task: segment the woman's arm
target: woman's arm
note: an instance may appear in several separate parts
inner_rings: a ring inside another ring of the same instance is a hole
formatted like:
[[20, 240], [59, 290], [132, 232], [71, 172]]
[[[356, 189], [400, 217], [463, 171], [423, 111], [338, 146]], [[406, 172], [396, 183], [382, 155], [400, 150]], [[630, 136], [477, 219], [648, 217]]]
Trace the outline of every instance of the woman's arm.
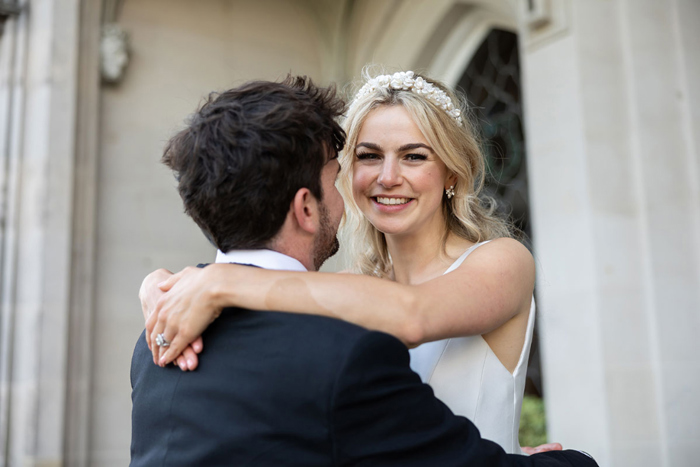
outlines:
[[450, 337], [485, 334], [498, 328], [529, 306], [534, 285], [534, 262], [528, 250], [514, 239], [498, 239], [476, 249], [462, 265], [454, 271], [418, 285], [408, 285], [361, 275], [274, 271], [235, 265], [214, 264], [203, 269], [188, 268], [173, 276], [162, 285], [168, 291], [158, 301], [155, 311], [146, 324], [154, 343], [156, 334], [163, 332], [172, 345], [164, 350], [153, 345], [154, 357], [160, 364], [166, 364], [179, 354], [186, 344], [197, 338], [227, 305], [257, 310], [273, 310], [320, 315], [344, 320], [367, 328], [392, 334], [409, 346]]

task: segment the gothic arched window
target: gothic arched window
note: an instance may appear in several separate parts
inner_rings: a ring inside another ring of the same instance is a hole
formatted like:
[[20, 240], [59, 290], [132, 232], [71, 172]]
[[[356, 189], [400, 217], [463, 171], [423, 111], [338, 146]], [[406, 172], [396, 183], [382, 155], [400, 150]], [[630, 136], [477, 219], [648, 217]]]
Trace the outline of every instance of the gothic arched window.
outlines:
[[510, 215], [517, 227], [525, 233], [524, 241], [529, 245], [530, 233], [527, 176], [521, 102], [520, 71], [517, 34], [493, 28], [477, 50], [458, 84], [465, 91], [475, 118], [481, 130], [488, 169], [486, 188], [487, 193], [495, 198], [505, 213]]
[[[458, 84], [465, 92], [483, 140], [483, 148], [487, 161], [486, 193], [496, 199], [502, 211], [509, 216], [524, 235], [521, 240], [530, 248], [532, 247], [528, 195], [528, 183], [521, 97], [519, 52], [517, 34], [493, 28], [478, 48]], [[537, 333], [533, 339], [528, 371], [526, 393], [538, 395], [542, 394]]]

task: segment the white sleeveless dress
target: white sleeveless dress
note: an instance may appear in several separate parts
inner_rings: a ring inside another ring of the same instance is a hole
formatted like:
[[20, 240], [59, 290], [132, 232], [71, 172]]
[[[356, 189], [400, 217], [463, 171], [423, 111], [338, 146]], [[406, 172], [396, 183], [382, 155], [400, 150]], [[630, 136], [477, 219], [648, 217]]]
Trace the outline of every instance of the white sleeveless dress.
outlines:
[[[411, 368], [420, 375], [421, 379], [432, 387], [436, 396], [448, 406], [455, 414], [467, 417], [477, 426], [482, 437], [498, 443], [506, 452], [522, 454], [519, 443], [518, 434], [519, 424], [529, 353], [534, 329], [535, 305], [533, 297], [530, 309], [525, 340], [515, 371], [511, 374], [498, 359], [482, 336], [474, 336], [448, 339], [427, 343], [410, 350], [411, 358]], [[458, 258], [445, 273], [446, 274], [459, 267], [473, 250], [487, 242], [483, 242], [474, 245]]]

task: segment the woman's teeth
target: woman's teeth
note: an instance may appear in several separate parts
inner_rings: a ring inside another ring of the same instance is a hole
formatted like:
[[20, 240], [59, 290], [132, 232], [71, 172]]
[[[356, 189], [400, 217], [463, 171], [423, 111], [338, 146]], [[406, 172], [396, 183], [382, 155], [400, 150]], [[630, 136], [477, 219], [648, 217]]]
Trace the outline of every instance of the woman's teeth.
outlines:
[[379, 204], [388, 205], [396, 205], [405, 204], [409, 202], [411, 200], [408, 198], [393, 198], [381, 197], [377, 197], [376, 199]]

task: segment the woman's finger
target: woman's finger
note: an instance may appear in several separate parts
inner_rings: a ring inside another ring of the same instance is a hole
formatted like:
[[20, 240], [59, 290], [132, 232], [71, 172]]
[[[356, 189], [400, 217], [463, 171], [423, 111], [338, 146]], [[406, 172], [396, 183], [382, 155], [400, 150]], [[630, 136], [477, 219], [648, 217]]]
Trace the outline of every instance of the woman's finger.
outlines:
[[201, 336], [194, 340], [191, 345], [195, 353], [198, 354], [202, 352], [203, 348], [203, 340]]
[[164, 366], [171, 362], [178, 356], [183, 353], [188, 344], [181, 333], [178, 333], [172, 340], [167, 347], [163, 348], [158, 358], [158, 363], [160, 366]]
[[186, 366], [188, 370], [195, 370], [198, 365], [198, 357], [192, 345], [185, 347], [183, 354], [186, 361]]
[[187, 371], [187, 363], [186, 358], [183, 353], [183, 355], [179, 356], [173, 363], [177, 366], [183, 371]]
[[156, 342], [156, 337], [158, 333], [163, 331], [161, 329], [155, 330], [159, 326], [157, 317], [158, 317], [157, 311], [153, 313], [154, 316], [147, 321], [146, 329], [147, 337], [149, 343], [149, 347], [152, 353], [153, 357], [154, 363], [157, 363], [158, 350]]
[[157, 283], [161, 282], [168, 278], [173, 272], [161, 268], [151, 273], [147, 276], [144, 279], [139, 290], [139, 297], [142, 307], [142, 311], [145, 319], [147, 319], [153, 311], [156, 300], [163, 294], [157, 287]]
[[192, 267], [188, 266], [182, 270], [170, 276], [165, 280], [158, 283], [158, 287], [161, 291], [166, 292], [170, 290], [183, 276], [187, 274]]
[[[152, 352], [155, 364], [159, 364], [160, 358], [169, 346], [174, 337], [177, 332], [177, 327], [172, 323], [168, 323], [166, 314], [161, 312], [150, 335], [152, 348]], [[158, 345], [159, 340], [167, 346]], [[179, 352], [173, 356], [178, 356], [181, 352]], [[162, 334], [162, 339], [157, 338]], [[166, 329], [166, 324], [168, 325], [168, 329]]]
[[151, 313], [146, 321], [146, 330], [148, 338], [149, 346], [154, 356], [154, 363], [157, 362], [158, 347], [155, 340], [158, 334], [162, 333], [165, 328], [165, 321], [167, 321], [168, 315], [166, 303], [168, 299], [167, 295], [161, 292], [161, 296], [156, 302], [153, 312]]
[[547, 443], [534, 447], [523, 447], [521, 448], [526, 454], [531, 455], [544, 452], [551, 451], [559, 451], [563, 450], [562, 445], [558, 443]]
[[139, 296], [142, 307], [142, 312], [145, 320], [147, 320], [152, 313], [152, 311], [147, 300], [144, 300], [143, 296], [139, 292]]
[[157, 319], [158, 313], [155, 312], [150, 315], [146, 321], [146, 340], [148, 344], [149, 350], [153, 351], [152, 347], [152, 343], [151, 336], [155, 326]]
[[[159, 347], [158, 361], [162, 367], [175, 360], [183, 351], [186, 343], [178, 345], [178, 342], [182, 342], [178, 338], [177, 332], [172, 332], [172, 327], [165, 326], [167, 327], [162, 331], [163, 339], [167, 345]], [[169, 352], [170, 357], [163, 363], [163, 356]]]
[[163, 292], [166, 292], [170, 290], [177, 282], [180, 278], [179, 273], [178, 273], [171, 276], [167, 279], [157, 284], [158, 288]]
[[159, 350], [159, 348], [156, 342], [156, 339], [157, 333], [155, 329], [149, 334], [148, 338], [150, 343], [150, 345], [149, 346], [151, 350], [154, 364], [158, 364]]

